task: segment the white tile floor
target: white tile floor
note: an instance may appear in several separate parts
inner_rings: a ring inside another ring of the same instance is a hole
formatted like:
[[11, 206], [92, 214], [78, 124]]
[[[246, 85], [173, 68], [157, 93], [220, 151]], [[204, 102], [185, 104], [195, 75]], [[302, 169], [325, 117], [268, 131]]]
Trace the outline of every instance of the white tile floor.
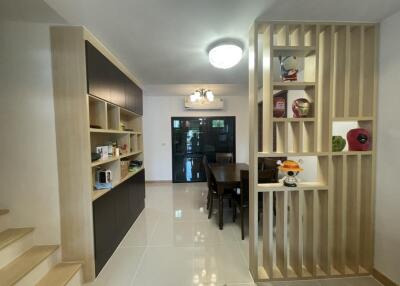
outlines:
[[[129, 231], [117, 250], [102, 271], [92, 286], [206, 286], [219, 285], [236, 286], [255, 286], [248, 270], [248, 240], [242, 241], [239, 224], [232, 222], [232, 213], [227, 208], [224, 218], [224, 228], [221, 232], [217, 225], [217, 214], [214, 214], [212, 219], [208, 221], [206, 207], [206, 184], [184, 184], [159, 183], [146, 185], [146, 208]], [[326, 286], [342, 285], [347, 286], [376, 286], [381, 285], [369, 277], [364, 278], [336, 279], [313, 281], [267, 283], [261, 285], [301, 286], [305, 285]]]

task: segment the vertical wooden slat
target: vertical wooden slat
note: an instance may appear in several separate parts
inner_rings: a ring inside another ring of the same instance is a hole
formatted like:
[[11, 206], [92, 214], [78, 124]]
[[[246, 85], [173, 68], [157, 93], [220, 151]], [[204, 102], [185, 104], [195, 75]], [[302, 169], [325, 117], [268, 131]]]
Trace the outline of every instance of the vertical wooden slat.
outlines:
[[344, 117], [348, 117], [349, 115], [350, 90], [350, 65], [351, 61], [350, 54], [350, 26], [346, 24], [345, 29], [345, 53], [344, 58], [345, 56], [344, 69], [345, 72], [344, 77]]
[[361, 26], [352, 26], [350, 32], [350, 53], [349, 58], [350, 56], [349, 63], [350, 67], [349, 68], [349, 89], [348, 116], [352, 117], [356, 117], [359, 115], [360, 87], [360, 64], [361, 60], [360, 56], [361, 48]]
[[372, 271], [373, 261], [373, 222], [374, 224], [373, 215], [373, 207], [374, 201], [373, 196], [374, 180], [372, 176], [370, 175], [373, 168], [373, 160], [372, 156], [368, 155], [363, 155], [361, 158], [361, 163], [362, 167], [361, 172], [360, 186], [361, 191], [360, 196], [361, 194], [360, 227], [360, 231], [362, 235], [360, 241], [359, 247], [360, 259], [360, 266], [368, 271]]
[[346, 264], [350, 270], [354, 272], [358, 272], [358, 250], [359, 240], [358, 242], [359, 234], [359, 188], [358, 184], [359, 180], [359, 175], [358, 156], [354, 154], [354, 156], [346, 156], [347, 166], [347, 185], [346, 196], [347, 200], [346, 221]]
[[284, 151], [285, 153], [289, 152], [289, 144], [288, 140], [289, 136], [289, 124], [288, 122], [284, 122], [284, 132], [285, 136], [284, 147]]
[[[263, 121], [263, 129], [262, 140], [263, 152], [272, 152], [273, 144], [273, 137], [271, 136], [273, 128], [272, 116], [273, 92], [272, 77], [273, 75], [271, 70], [272, 68], [272, 64], [273, 54], [272, 56], [273, 26], [269, 24], [263, 32], [263, 48], [262, 55], [263, 59], [262, 63], [263, 97], [262, 95], [263, 103]], [[255, 75], [258, 76], [258, 73]]]
[[315, 260], [314, 243], [315, 245], [314, 236], [314, 229], [315, 225], [314, 216], [314, 191], [310, 190], [302, 191], [304, 199], [304, 204], [303, 227], [304, 227], [303, 234], [303, 257], [304, 265], [306, 269], [311, 275], [315, 275]]
[[332, 171], [333, 175], [333, 181], [332, 185], [333, 193], [333, 200], [334, 210], [333, 224], [333, 228], [334, 232], [333, 237], [333, 259], [332, 263], [334, 268], [340, 273], [344, 274], [345, 270], [344, 249], [344, 235], [343, 231], [344, 229], [343, 225], [344, 215], [345, 206], [343, 204], [344, 198], [344, 160], [342, 156], [334, 156], [332, 161], [333, 161]]
[[270, 279], [273, 278], [273, 219], [273, 192], [264, 192], [263, 195], [263, 265], [266, 272]]
[[296, 138], [297, 146], [297, 152], [303, 152], [304, 137], [304, 133], [303, 122], [299, 122], [297, 123], [298, 133], [298, 138]]
[[276, 265], [280, 272], [283, 277], [287, 277], [287, 228], [288, 206], [288, 191], [283, 191], [281, 192], [276, 192], [276, 252]]
[[328, 276], [330, 272], [329, 247], [329, 205], [328, 207], [329, 199], [329, 190], [319, 190], [317, 191], [319, 210], [319, 216], [318, 247], [317, 256], [318, 264], [321, 270]]
[[363, 112], [363, 104], [364, 98], [363, 100], [364, 88], [364, 76], [365, 64], [364, 60], [365, 48], [365, 26], [361, 26], [360, 46], [360, 53], [359, 58], [360, 56], [360, 71], [359, 90], [359, 95], [358, 112], [358, 116], [362, 116]]
[[258, 195], [256, 185], [257, 187], [258, 176], [257, 167], [258, 135], [258, 124], [257, 120], [258, 100], [258, 78], [257, 74], [258, 70], [258, 28], [256, 22], [250, 30], [249, 41], [249, 110], [250, 118], [249, 122], [250, 124], [249, 129], [251, 135], [249, 139], [250, 143], [249, 150], [250, 154], [249, 159], [249, 264], [250, 272], [254, 280], [258, 280]]
[[342, 214], [341, 220], [341, 224], [342, 234], [340, 238], [340, 258], [342, 266], [342, 269], [344, 269], [344, 274], [348, 273], [347, 267], [346, 254], [346, 249], [347, 227], [347, 201], [348, 179], [348, 171], [347, 156], [344, 156], [343, 159], [343, 187], [341, 196], [341, 200], [337, 206], [342, 206], [340, 210]]
[[298, 277], [302, 277], [302, 214], [303, 206], [300, 202], [300, 195], [298, 191], [295, 190], [290, 192], [289, 215], [289, 264], [292, 269]]

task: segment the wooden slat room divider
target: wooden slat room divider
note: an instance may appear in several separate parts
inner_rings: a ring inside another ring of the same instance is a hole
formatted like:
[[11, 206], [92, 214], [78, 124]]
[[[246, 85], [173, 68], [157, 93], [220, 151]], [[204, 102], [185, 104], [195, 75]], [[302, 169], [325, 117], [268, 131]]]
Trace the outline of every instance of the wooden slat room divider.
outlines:
[[[250, 271], [256, 281], [274, 280], [307, 279], [369, 274], [372, 269], [373, 257], [373, 219], [374, 215], [376, 118], [378, 25], [371, 23], [333, 23], [255, 22], [250, 33], [249, 57], [250, 129]], [[314, 157], [316, 178], [312, 181], [302, 180], [296, 188], [285, 187], [282, 183], [258, 184], [258, 159], [275, 157]], [[372, 148], [368, 151], [350, 151], [332, 152], [333, 126], [338, 122], [350, 122], [368, 130], [372, 137]], [[299, 92], [313, 104], [311, 114], [306, 118], [273, 118], [273, 95], [280, 90], [286, 90]], [[296, 56], [303, 64], [298, 81], [290, 82], [280, 81], [278, 56]], [[257, 105], [261, 100], [263, 104], [262, 133], [262, 150], [258, 150], [258, 118]], [[259, 203], [262, 203], [262, 219], [258, 221]], [[262, 201], [257, 200], [259, 192], [263, 194]]]

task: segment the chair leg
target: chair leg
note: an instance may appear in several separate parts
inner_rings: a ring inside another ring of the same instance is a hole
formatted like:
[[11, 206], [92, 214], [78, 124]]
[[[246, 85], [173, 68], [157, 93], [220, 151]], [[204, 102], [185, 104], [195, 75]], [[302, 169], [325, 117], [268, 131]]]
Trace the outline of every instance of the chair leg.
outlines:
[[213, 196], [214, 195], [210, 194], [209, 199], [209, 210], [208, 219], [210, 219], [212, 215], [213, 207]]
[[241, 230], [242, 240], [244, 240], [244, 214], [243, 207], [240, 207], [240, 211], [241, 225]]
[[229, 199], [229, 208], [232, 208], [232, 199]]
[[237, 221], [236, 220], [237, 214], [237, 206], [236, 201], [233, 201], [233, 222]]
[[207, 211], [210, 207], [210, 191], [208, 191], [207, 200]]

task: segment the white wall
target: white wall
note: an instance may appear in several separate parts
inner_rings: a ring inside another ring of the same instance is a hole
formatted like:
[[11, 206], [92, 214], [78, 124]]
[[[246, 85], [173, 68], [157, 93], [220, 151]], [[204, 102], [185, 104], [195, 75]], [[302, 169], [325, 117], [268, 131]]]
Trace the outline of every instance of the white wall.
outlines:
[[36, 228], [34, 235], [36, 243], [49, 243], [56, 244], [60, 243], [60, 226], [57, 166], [54, 115], [50, 49], [49, 34], [49, 22], [62, 22], [61, 18], [47, 7], [42, 1], [33, 0], [29, 1], [7, 1], [0, 4], [0, 100], [0, 156], [1, 160], [0, 169], [0, 207], [11, 209], [9, 220], [12, 227], [32, 226]]
[[155, 93], [144, 93], [144, 141], [146, 180], [172, 180], [172, 170], [171, 123], [171, 117], [178, 116], [236, 116], [236, 158], [237, 162], [248, 162], [249, 135], [248, 130], [249, 126], [248, 105], [248, 97], [246, 92], [238, 94], [221, 97], [225, 100], [225, 108], [221, 111], [185, 111], [183, 103], [184, 97], [181, 95], [163, 95], [162, 91]]
[[400, 44], [399, 32], [400, 26], [400, 13], [398, 13], [381, 22], [380, 65], [380, 85], [378, 105], [378, 136], [376, 209], [375, 232], [375, 268], [396, 282], [400, 284], [400, 273], [399, 269], [400, 259], [400, 188], [397, 182], [399, 174], [400, 151], [399, 147], [400, 137], [400, 121], [399, 117], [400, 95], [399, 75], [400, 65], [400, 54], [399, 56]]

